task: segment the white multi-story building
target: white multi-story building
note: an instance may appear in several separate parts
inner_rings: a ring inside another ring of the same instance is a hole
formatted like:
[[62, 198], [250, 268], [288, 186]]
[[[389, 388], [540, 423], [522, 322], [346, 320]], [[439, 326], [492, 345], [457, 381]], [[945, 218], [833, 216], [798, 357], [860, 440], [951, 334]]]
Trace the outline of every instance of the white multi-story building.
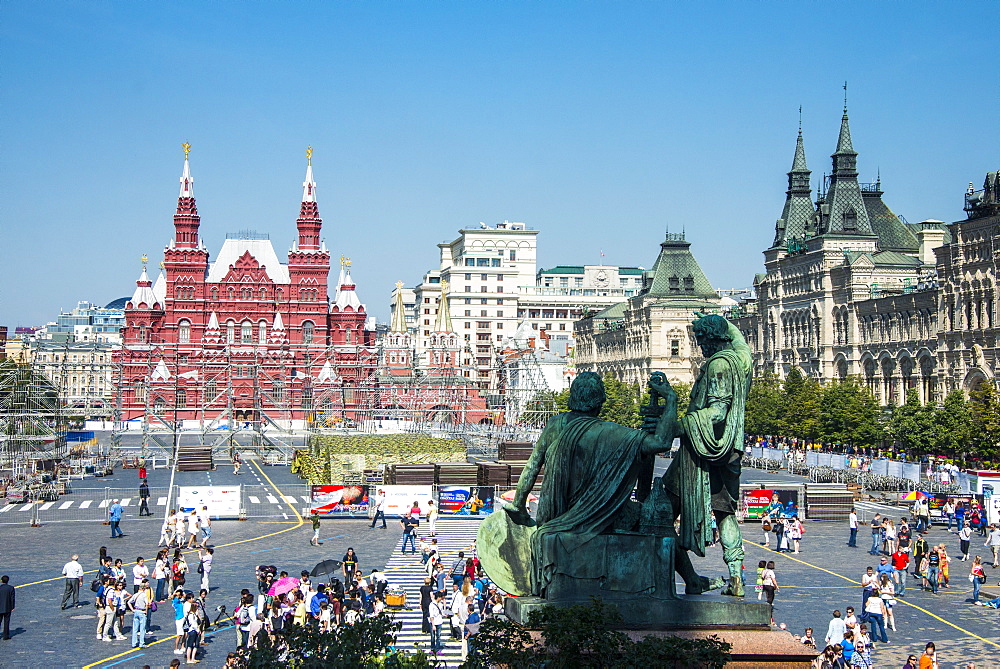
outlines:
[[392, 311], [397, 309], [396, 291], [402, 294], [407, 326], [414, 334], [415, 353], [421, 357], [429, 346], [439, 305], [442, 280], [450, 286], [448, 297], [452, 321], [463, 345], [461, 364], [484, 388], [495, 382], [496, 357], [503, 344], [525, 320], [532, 329], [547, 333], [550, 351], [567, 356], [574, 346], [572, 323], [591, 311], [595, 312], [619, 301], [641, 288], [642, 269], [611, 266], [561, 266], [539, 271], [536, 264], [538, 231], [526, 227], [524, 223], [506, 221], [493, 227], [485, 226], [460, 230], [455, 241], [438, 244], [440, 256], [439, 268], [426, 272], [419, 284], [411, 288], [400, 285], [392, 294]]

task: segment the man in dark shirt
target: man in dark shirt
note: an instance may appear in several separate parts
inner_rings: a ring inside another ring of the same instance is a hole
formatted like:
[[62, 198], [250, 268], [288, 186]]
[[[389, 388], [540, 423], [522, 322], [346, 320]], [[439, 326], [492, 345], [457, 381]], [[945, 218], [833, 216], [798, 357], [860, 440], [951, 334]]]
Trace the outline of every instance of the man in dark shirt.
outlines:
[[416, 546], [415, 542], [416, 536], [416, 529], [419, 525], [419, 520], [413, 517], [412, 513], [407, 513], [400, 521], [403, 531], [403, 541], [401, 551], [405, 555], [407, 542], [411, 544], [411, 553], [416, 554]]
[[928, 546], [927, 542], [922, 535], [918, 535], [916, 539], [913, 543], [913, 562], [915, 569], [914, 576], [922, 576], [919, 572], [921, 562], [923, 557], [928, 551]]
[[13, 586], [9, 585], [9, 576], [3, 575], [0, 579], [0, 621], [2, 621], [2, 640], [10, 640], [10, 618], [15, 608], [15, 590]]
[[928, 572], [927, 579], [930, 585], [932, 593], [936, 594], [938, 589], [938, 575], [940, 564], [940, 555], [936, 549], [932, 549], [928, 555]]
[[880, 555], [880, 550], [882, 527], [882, 519], [880, 514], [876, 513], [871, 522], [872, 544], [871, 548], [869, 552], [872, 555]]

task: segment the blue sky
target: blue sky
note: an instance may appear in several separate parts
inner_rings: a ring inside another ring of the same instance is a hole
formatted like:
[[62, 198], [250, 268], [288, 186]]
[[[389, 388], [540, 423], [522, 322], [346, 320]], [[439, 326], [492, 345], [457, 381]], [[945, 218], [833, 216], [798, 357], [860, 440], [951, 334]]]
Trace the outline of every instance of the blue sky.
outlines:
[[815, 183], [829, 167], [838, 132], [844, 80], [849, 81], [851, 127], [863, 181], [880, 171], [887, 204], [910, 221], [961, 219], [962, 193], [1000, 165], [998, 85], [992, 64], [998, 3], [367, 2], [11, 2], [0, 5], [2, 151], [0, 325], [42, 324], [81, 299], [103, 303], [132, 292], [143, 252], [157, 263], [170, 236], [184, 141], [189, 141], [203, 236], [214, 257], [226, 233], [248, 228], [269, 233], [280, 256], [294, 239], [307, 145], [312, 145], [325, 240], [334, 256], [350, 256], [361, 299], [383, 320], [395, 280], [412, 284], [438, 261], [436, 243], [455, 238], [458, 228], [515, 219], [539, 230], [539, 265], [600, 263], [651, 266], [665, 229], [684, 230], [710, 280], [719, 288], [750, 286], [781, 210], [801, 104], [807, 155]]

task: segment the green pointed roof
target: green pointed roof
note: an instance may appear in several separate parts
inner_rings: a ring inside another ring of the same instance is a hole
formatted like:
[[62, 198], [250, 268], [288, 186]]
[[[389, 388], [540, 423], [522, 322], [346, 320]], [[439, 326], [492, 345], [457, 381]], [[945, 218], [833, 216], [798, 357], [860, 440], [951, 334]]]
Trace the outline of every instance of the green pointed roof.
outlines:
[[845, 106], [836, 150], [834, 155], [857, 155], [857, 153], [853, 148], [847, 111]]
[[700, 267], [690, 250], [691, 243], [685, 240], [684, 233], [667, 233], [666, 238], [660, 245], [661, 250], [652, 268], [647, 273], [643, 294], [654, 297], [679, 298], [718, 299], [718, 295]]
[[916, 236], [908, 226], [904, 224], [884, 202], [881, 197], [881, 191], [863, 192], [864, 202], [873, 231], [878, 238], [878, 248], [883, 251], [891, 251], [916, 253], [919, 249], [919, 242]]
[[802, 239], [813, 229], [814, 211], [811, 194], [810, 178], [811, 172], [807, 167], [802, 133], [800, 128], [797, 138], [792, 168], [788, 173], [788, 188], [782, 213], [775, 226], [775, 235], [772, 247], [784, 247], [793, 238]]

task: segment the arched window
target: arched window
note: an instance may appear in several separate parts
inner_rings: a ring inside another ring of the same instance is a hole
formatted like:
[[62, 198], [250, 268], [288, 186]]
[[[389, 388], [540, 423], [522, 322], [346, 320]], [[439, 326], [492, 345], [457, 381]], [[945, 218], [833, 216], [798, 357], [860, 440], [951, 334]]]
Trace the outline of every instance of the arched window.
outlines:
[[178, 339], [179, 343], [184, 344], [190, 343], [191, 327], [190, 321], [186, 319], [182, 319], [178, 325]]
[[345, 339], [347, 343], [351, 343], [353, 339], [353, 330], [349, 329], [347, 329], [345, 333]]
[[309, 321], [305, 321], [302, 325], [302, 343], [305, 345], [310, 345], [313, 343], [314, 333], [314, 326], [313, 322]]
[[147, 339], [147, 331], [145, 325], [140, 325], [138, 332], [138, 341], [141, 343], [146, 343]]
[[218, 288], [216, 287], [212, 287], [211, 290], [211, 300], [215, 302], [218, 298]]
[[241, 325], [241, 344], [253, 344], [253, 332], [252, 323], [249, 321], [244, 321]]
[[234, 343], [235, 335], [235, 325], [234, 321], [229, 320], [226, 325], [226, 343], [230, 344]]
[[261, 345], [266, 345], [267, 341], [267, 325], [266, 321], [261, 320], [258, 325], [258, 343]]

